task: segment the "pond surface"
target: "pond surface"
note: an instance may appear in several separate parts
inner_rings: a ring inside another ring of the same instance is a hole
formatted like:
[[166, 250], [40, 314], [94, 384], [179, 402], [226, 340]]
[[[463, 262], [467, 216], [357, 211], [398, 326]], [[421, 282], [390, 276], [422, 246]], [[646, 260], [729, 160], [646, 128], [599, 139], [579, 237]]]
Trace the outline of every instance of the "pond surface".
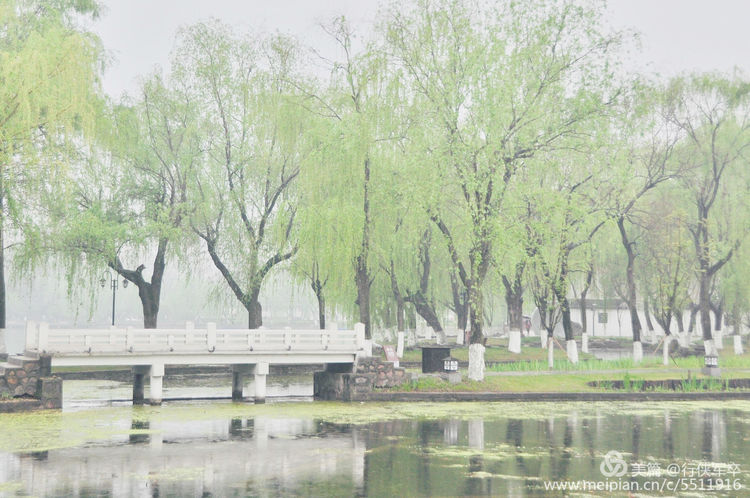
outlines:
[[[475, 495], [508, 496], [629, 496], [626, 490], [641, 486], [634, 496], [750, 496], [750, 402], [696, 403], [345, 403], [294, 401], [257, 405], [224, 401], [168, 402], [159, 407], [133, 407], [129, 403], [105, 401], [129, 397], [129, 384], [100, 381], [65, 381], [65, 410], [0, 415], [0, 496], [216, 496], [452, 496]], [[269, 377], [269, 389], [280, 393], [308, 389], [305, 379]], [[217, 379], [215, 385], [202, 385], [206, 395], [228, 395], [227, 383]], [[589, 482], [589, 491], [565, 492], [550, 486], [583, 484]], [[677, 487], [674, 492], [643, 490], [652, 483]], [[188, 387], [175, 382], [173, 395]], [[597, 491], [591, 486], [611, 486]]]

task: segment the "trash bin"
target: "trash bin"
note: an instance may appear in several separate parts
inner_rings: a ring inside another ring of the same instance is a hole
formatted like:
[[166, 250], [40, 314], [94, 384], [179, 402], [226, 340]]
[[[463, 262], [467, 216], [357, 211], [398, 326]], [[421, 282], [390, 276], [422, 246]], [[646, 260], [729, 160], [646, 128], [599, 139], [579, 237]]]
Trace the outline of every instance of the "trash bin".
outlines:
[[422, 373], [443, 372], [443, 361], [445, 358], [450, 356], [451, 347], [441, 346], [422, 346]]

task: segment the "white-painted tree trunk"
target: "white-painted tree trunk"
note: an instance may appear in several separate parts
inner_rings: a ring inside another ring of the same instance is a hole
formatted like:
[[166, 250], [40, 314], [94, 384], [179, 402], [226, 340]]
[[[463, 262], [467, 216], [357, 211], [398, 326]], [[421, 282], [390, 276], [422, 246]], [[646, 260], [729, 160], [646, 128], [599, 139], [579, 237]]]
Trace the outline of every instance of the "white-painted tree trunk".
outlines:
[[579, 359], [578, 355], [577, 344], [575, 340], [571, 339], [566, 342], [566, 350], [569, 361], [574, 364], [577, 364]]
[[723, 349], [723, 330], [715, 330], [714, 332], [713, 330], [714, 345], [717, 350], [719, 350]]
[[398, 357], [401, 358], [403, 357], [404, 347], [404, 332], [402, 331], [398, 331], [397, 334], [397, 350], [396, 352]]
[[509, 341], [508, 348], [510, 352], [517, 354], [521, 354], [521, 332], [517, 330], [510, 330], [509, 333]]
[[0, 329], [0, 354], [3, 354], [7, 352], [5, 338], [5, 329]]
[[735, 355], [742, 355], [744, 352], [743, 348], [742, 339], [740, 335], [734, 335], [733, 338], [734, 351]]
[[549, 337], [546, 343], [548, 362], [548, 368], [552, 369], [554, 365], [554, 341], [550, 338]]
[[442, 345], [446, 344], [446, 336], [445, 331], [441, 331], [437, 332], [434, 332], [435, 339], [437, 344]]
[[582, 345], [581, 349], [582, 353], [589, 353], [589, 338], [588, 333], [583, 332], [585, 333], [582, 333]]
[[643, 350], [642, 343], [639, 341], [634, 341], [633, 344], [633, 361], [637, 364], [642, 362], [643, 358]]
[[704, 347], [705, 355], [717, 355], [717, 351], [715, 347], [713, 339], [709, 339], [711, 340], [704, 340]]
[[548, 340], [547, 332], [545, 331], [540, 331], [540, 338], [541, 348], [546, 348], [547, 346], [547, 338]]
[[670, 335], [666, 335], [664, 340], [663, 343], [663, 365], [668, 367], [669, 363], [669, 351], [670, 343], [672, 342], [672, 338]]
[[690, 333], [686, 332], [677, 335], [677, 339], [680, 346], [686, 348], [690, 346]]
[[461, 330], [458, 330], [456, 337], [456, 344], [459, 345], [463, 345], [464, 343], [464, 337], [465, 331]]
[[469, 360], [468, 379], [476, 381], [483, 381], [484, 377], [485, 364], [484, 359], [485, 347], [481, 344], [471, 344], [469, 347]]

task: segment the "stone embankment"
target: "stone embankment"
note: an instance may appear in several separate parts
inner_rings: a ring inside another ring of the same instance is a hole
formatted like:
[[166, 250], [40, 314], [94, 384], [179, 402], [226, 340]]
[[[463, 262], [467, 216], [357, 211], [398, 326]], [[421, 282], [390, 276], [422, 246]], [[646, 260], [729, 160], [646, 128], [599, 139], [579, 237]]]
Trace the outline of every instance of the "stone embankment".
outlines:
[[44, 408], [49, 409], [62, 408], [62, 380], [51, 375], [50, 362], [49, 357], [42, 357], [38, 359], [17, 355], [2, 355], [0, 366], [0, 412], [8, 412]]
[[406, 373], [404, 368], [395, 368], [392, 362], [383, 361], [376, 357], [360, 358], [354, 368], [349, 366], [348, 371], [337, 371], [338, 365], [329, 365], [329, 369], [323, 372], [316, 372], [314, 376], [314, 395], [316, 399], [329, 400], [356, 401], [363, 401], [368, 399], [370, 394], [379, 389], [397, 386], [411, 381], [411, 377]]

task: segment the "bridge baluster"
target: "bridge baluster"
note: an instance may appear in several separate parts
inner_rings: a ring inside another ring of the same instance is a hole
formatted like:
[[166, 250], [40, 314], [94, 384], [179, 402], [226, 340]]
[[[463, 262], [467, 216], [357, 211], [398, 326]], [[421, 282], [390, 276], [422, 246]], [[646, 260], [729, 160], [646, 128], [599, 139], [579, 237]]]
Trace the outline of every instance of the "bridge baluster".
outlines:
[[207, 346], [209, 351], [214, 352], [216, 345], [216, 324], [213, 322], [208, 322], [207, 325]]
[[186, 345], [191, 344], [193, 343], [193, 339], [194, 323], [191, 321], [187, 321], [186, 324], [185, 343]]

